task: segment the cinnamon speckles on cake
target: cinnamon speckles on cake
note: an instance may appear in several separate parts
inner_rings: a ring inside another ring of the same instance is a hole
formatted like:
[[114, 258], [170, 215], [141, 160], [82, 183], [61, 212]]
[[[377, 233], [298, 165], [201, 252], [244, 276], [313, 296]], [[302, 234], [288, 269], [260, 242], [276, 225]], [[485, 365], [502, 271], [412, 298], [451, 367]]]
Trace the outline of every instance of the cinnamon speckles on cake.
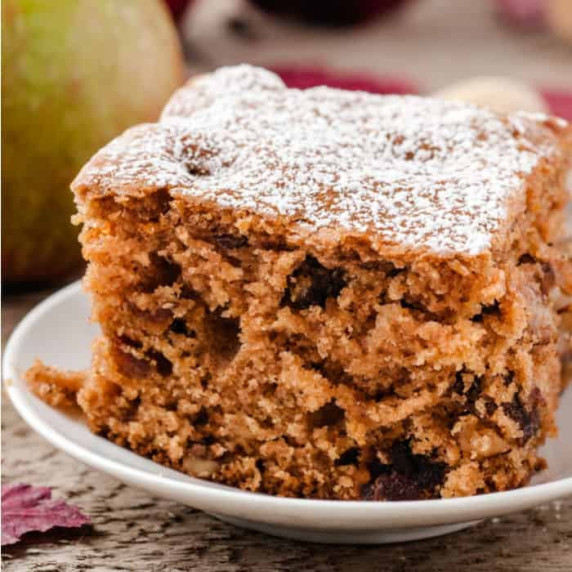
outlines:
[[212, 200], [224, 207], [246, 209], [266, 216], [287, 215], [309, 230], [330, 227], [377, 237], [381, 242], [445, 253], [477, 254], [489, 248], [494, 234], [506, 218], [509, 199], [523, 200], [524, 177], [532, 172], [541, 156], [553, 152], [550, 138], [528, 137], [530, 131], [542, 129], [541, 120], [521, 114], [510, 120], [472, 105], [410, 96], [380, 96], [322, 88], [300, 91], [285, 88], [277, 76], [259, 68], [240, 66], [221, 69], [208, 76], [199, 77], [177, 92], [164, 111], [160, 123], [134, 128], [107, 147], [82, 173], [75, 185], [99, 183], [100, 187], [140, 184], [170, 188], [199, 200]]

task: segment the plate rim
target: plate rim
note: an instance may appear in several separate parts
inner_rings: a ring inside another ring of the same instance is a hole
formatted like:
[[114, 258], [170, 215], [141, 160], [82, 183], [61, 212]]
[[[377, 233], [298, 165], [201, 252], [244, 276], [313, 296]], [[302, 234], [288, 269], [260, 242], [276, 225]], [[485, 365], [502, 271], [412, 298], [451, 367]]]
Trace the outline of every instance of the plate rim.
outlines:
[[[13, 331], [5, 347], [2, 366], [4, 386], [14, 407], [27, 424], [55, 447], [93, 468], [147, 490], [151, 487], [159, 497], [166, 486], [175, 494], [175, 500], [194, 506], [201, 504], [198, 508], [232, 516], [241, 514], [240, 508], [266, 522], [277, 522], [276, 518], [295, 518], [297, 514], [317, 512], [321, 519], [335, 518], [365, 526], [378, 525], [391, 521], [391, 527], [421, 525], [420, 519], [428, 524], [454, 523], [497, 516], [531, 508], [538, 505], [572, 496], [572, 477], [565, 477], [546, 483], [542, 483], [512, 490], [458, 498], [379, 502], [288, 498], [247, 491], [223, 485], [213, 488], [211, 482], [188, 476], [188, 481], [151, 473], [145, 470], [129, 466], [90, 450], [56, 430], [27, 404], [27, 399], [34, 396], [26, 387], [17, 368], [18, 351], [37, 322], [57, 305], [74, 296], [85, 296], [80, 279], [62, 288], [43, 300], [25, 315]], [[339, 528], [339, 523], [324, 522], [324, 528]], [[194, 505], [180, 499], [193, 499]], [[215, 504], [217, 509], [203, 508]], [[162, 496], [173, 499], [173, 494]], [[202, 502], [195, 503], [198, 496]]]

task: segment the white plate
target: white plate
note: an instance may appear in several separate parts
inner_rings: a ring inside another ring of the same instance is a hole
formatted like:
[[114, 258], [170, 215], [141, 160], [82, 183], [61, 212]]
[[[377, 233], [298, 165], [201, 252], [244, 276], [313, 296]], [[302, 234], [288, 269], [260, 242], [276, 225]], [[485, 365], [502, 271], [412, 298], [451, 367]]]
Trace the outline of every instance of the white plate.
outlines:
[[564, 394], [559, 413], [560, 437], [549, 442], [543, 450], [550, 467], [534, 479], [534, 483], [522, 489], [467, 498], [436, 500], [391, 502], [329, 501], [281, 498], [246, 492], [194, 478], [163, 467], [92, 434], [83, 423], [47, 406], [29, 392], [20, 374], [38, 357], [48, 364], [73, 369], [86, 368], [90, 359], [90, 344], [98, 328], [88, 322], [89, 303], [79, 284], [74, 283], [48, 298], [26, 316], [14, 332], [6, 348], [3, 371], [8, 393], [15, 407], [28, 424], [55, 446], [88, 465], [157, 496], [173, 500], [210, 513], [219, 518], [238, 525], [276, 535], [308, 541], [335, 543], [382, 543], [426, 538], [462, 529], [482, 519], [530, 508], [543, 503], [572, 495], [572, 410], [572, 390]]

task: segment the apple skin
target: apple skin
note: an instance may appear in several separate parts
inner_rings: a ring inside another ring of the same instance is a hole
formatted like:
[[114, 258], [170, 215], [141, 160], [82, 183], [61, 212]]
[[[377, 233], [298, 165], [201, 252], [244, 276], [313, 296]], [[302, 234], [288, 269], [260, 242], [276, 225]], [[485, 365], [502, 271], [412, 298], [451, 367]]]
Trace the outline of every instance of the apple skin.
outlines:
[[545, 11], [546, 13], [546, 21], [549, 29], [561, 39], [572, 44], [572, 2], [569, 0], [547, 0]]
[[251, 2], [263, 10], [278, 15], [307, 22], [311, 24], [323, 26], [349, 26], [367, 22], [385, 13], [393, 11], [408, 1], [406, 0], [251, 0]]
[[60, 280], [81, 263], [77, 229], [69, 223], [75, 207], [69, 185], [83, 164], [104, 144], [133, 124], [156, 120], [167, 98], [184, 80], [184, 67], [178, 36], [163, 0], [59, 0], [52, 2], [41, 0], [5, 0], [2, 4], [2, 267], [4, 283], [49, 282]]

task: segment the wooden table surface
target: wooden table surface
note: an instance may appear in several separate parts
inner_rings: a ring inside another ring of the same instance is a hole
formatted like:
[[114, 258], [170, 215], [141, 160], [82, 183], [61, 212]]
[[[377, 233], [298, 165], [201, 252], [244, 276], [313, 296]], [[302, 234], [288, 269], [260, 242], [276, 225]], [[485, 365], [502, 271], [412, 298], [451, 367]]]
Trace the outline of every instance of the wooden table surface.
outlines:
[[[223, 523], [198, 511], [168, 501], [157, 499], [92, 470], [55, 449], [25, 425], [3, 393], [2, 406], [2, 479], [7, 482], [23, 482], [54, 487], [54, 493], [78, 505], [93, 520], [93, 527], [77, 533], [66, 531], [31, 536], [3, 553], [3, 571], [8, 572], [137, 571], [168, 572], [188, 571], [221, 572], [304, 570], [324, 572], [415, 571], [431, 572], [457, 570], [465, 572], [514, 571], [547, 571], [570, 572], [572, 568], [572, 499], [533, 510], [482, 523], [465, 531], [434, 539], [399, 545], [365, 547], [317, 545], [283, 540], [244, 530]], [[7, 294], [3, 299], [2, 344], [25, 313], [50, 292]]]

